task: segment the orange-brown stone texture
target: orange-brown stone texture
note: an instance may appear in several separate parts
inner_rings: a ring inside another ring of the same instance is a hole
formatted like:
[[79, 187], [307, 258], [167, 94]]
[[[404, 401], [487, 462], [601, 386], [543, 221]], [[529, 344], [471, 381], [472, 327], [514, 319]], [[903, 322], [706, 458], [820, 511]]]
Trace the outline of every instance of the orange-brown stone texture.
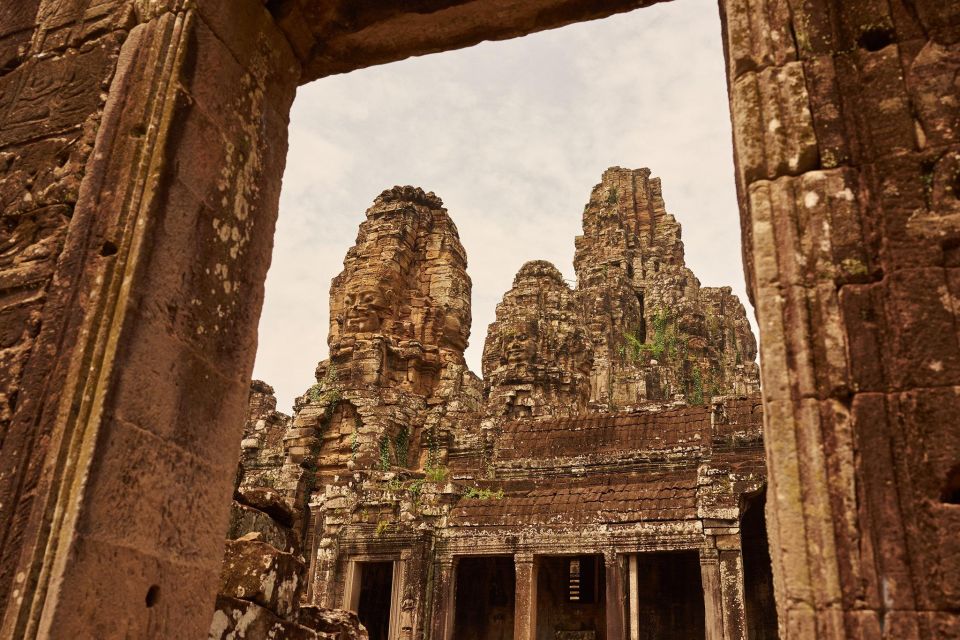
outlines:
[[[297, 84], [335, 73], [595, 18], [648, 4], [634, 0], [500, 0], [349, 3], [174, 0], [25, 0], [0, 6], [0, 555], [0, 636], [195, 637], [209, 629], [251, 369], [284, 160], [287, 118]], [[956, 428], [960, 351], [956, 328], [958, 87], [959, 4], [940, 0], [723, 1], [721, 9], [747, 280], [761, 330], [766, 457], [770, 471], [769, 531], [782, 633], [789, 638], [932, 638], [960, 636], [957, 481], [960, 447]], [[618, 407], [617, 394], [641, 384], [623, 365], [613, 335], [594, 343], [594, 370], [609, 371], [608, 385], [591, 385], [592, 400]], [[688, 379], [658, 363], [645, 363], [644, 387], [685, 386]], [[697, 352], [701, 370], [734, 356], [735, 350]], [[688, 339], [704, 333], [695, 322]]]
[[496, 320], [489, 329], [483, 352], [483, 373], [489, 414], [496, 417], [504, 416], [575, 415], [585, 412], [590, 398], [590, 372], [593, 362], [593, 349], [576, 296], [554, 265], [543, 260], [525, 263], [517, 274], [512, 287], [497, 307]]
[[630, 170], [611, 167], [594, 188], [583, 214], [583, 235], [577, 238], [574, 262], [577, 275], [577, 290], [595, 348], [591, 401], [616, 407], [630, 406], [646, 401], [666, 401], [683, 396], [698, 404], [713, 395], [747, 394], [759, 391], [759, 371], [756, 361], [756, 343], [740, 301], [726, 288], [701, 287], [698, 278], [685, 266], [680, 224], [666, 211], [659, 179], [651, 178], [649, 169]]
[[[252, 383], [232, 539], [247, 525], [260, 540], [288, 541], [249, 512], [250, 500], [274, 489], [304, 520], [292, 526], [303, 539], [309, 577], [304, 600], [326, 607], [352, 607], [377, 637], [386, 632], [364, 603], [373, 587], [364, 582], [365, 563], [390, 560], [394, 573], [390, 599], [376, 606], [388, 609], [398, 637], [486, 637], [461, 610], [470, 595], [451, 600], [445, 590], [469, 574], [432, 576], [435, 563], [454, 565], [461, 556], [548, 556], [560, 547], [571, 553], [606, 553], [612, 593], [605, 606], [576, 614], [546, 603], [537, 634], [578, 633], [571, 624], [602, 638], [617, 638], [624, 628], [622, 561], [638, 550], [688, 551], [708, 558], [709, 590], [690, 589], [711, 611], [709, 619], [678, 629], [667, 617], [651, 623], [668, 639], [726, 623], [746, 636], [744, 584], [756, 581], [741, 568], [740, 523], [747, 502], [762, 492], [765, 482], [755, 343], [742, 306], [728, 289], [704, 289], [684, 265], [679, 224], [666, 213], [649, 170], [616, 169], [606, 171], [584, 212], [585, 237], [576, 238], [578, 283], [572, 288], [552, 264], [536, 260], [523, 265], [498, 307], [484, 346], [482, 383], [464, 364], [471, 310], [466, 257], [452, 220], [436, 195], [411, 187], [394, 187], [375, 198], [330, 290], [330, 358], [318, 364], [315, 383], [296, 402], [292, 419], [277, 413], [268, 385]], [[534, 633], [536, 598], [520, 590], [512, 616], [518, 636]], [[230, 582], [245, 584], [257, 577], [235, 558], [248, 540], [232, 541], [223, 569]], [[770, 598], [758, 610], [774, 621], [763, 626], [754, 615], [755, 638], [776, 631]], [[772, 576], [761, 571], [760, 586], [772, 591]], [[620, 185], [627, 207], [608, 195]], [[258, 588], [250, 587], [254, 603], [265, 607]], [[766, 548], [762, 531], [753, 544]]]

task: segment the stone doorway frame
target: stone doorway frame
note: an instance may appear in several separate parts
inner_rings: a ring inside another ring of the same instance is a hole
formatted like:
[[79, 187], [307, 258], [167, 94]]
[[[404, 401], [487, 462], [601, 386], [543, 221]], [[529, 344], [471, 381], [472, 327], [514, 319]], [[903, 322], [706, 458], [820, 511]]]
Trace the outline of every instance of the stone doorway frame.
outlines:
[[392, 566], [389, 623], [388, 636], [390, 640], [399, 640], [400, 636], [399, 619], [401, 609], [403, 593], [403, 586], [406, 580], [406, 560], [402, 558], [400, 554], [371, 554], [351, 556], [348, 560], [348, 566], [344, 586], [342, 607], [357, 614], [363, 581], [362, 570], [359, 565], [376, 562], [381, 563], [391, 562]]
[[[298, 84], [361, 67], [521, 35], [646, 6], [643, 0], [425, 0], [422, 12], [405, 12], [386, 2], [373, 14], [311, 32], [319, 4], [309, 0], [23, 0], [0, 16], [0, 145], [17, 150], [0, 168], [16, 184], [22, 165], [67, 185], [42, 196], [70, 215], [50, 244], [56, 257], [23, 276], [42, 295], [19, 304], [3, 326], [14, 354], [12, 415], [0, 451], [0, 596], [2, 637], [195, 637], [205, 633], [213, 606], [232, 482], [285, 158], [288, 113]], [[960, 412], [960, 349], [956, 337], [960, 224], [956, 224], [960, 133], [953, 106], [932, 98], [954, 94], [960, 8], [937, 0], [843, 2], [839, 0], [721, 0], [747, 283], [759, 320], [770, 497], [767, 510], [779, 618], [786, 638], [899, 637], [934, 637], [959, 629], [960, 553], [951, 542], [960, 514], [938, 498], [944, 475], [960, 458], [960, 436], [952, 426]], [[40, 143], [67, 130], [84, 142], [65, 160]]]

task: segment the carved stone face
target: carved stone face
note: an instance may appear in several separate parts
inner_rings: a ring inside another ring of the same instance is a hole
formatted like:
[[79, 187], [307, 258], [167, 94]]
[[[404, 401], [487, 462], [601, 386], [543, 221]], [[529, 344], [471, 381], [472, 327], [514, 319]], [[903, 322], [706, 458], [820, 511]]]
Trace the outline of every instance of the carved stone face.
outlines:
[[536, 322], [519, 323], [508, 328], [503, 338], [503, 352], [506, 362], [510, 364], [528, 364], [533, 362], [537, 349]]
[[344, 329], [349, 333], [374, 332], [379, 330], [384, 320], [390, 315], [392, 304], [392, 292], [373, 286], [367, 286], [354, 291], [348, 291], [344, 299]]

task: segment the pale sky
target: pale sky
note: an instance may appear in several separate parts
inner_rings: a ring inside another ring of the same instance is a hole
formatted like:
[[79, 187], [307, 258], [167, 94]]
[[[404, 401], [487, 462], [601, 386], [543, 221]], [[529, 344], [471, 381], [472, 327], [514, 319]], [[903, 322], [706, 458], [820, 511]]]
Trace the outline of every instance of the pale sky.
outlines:
[[272, 265], [268, 275], [254, 376], [276, 387], [279, 410], [289, 412], [294, 399], [313, 383], [316, 363], [327, 357], [329, 287], [373, 199], [386, 187], [410, 184], [440, 195], [458, 228], [473, 282], [473, 327], [466, 361], [479, 374], [483, 342], [497, 304], [523, 262], [535, 259], [551, 260], [572, 282], [574, 239], [581, 231], [581, 212], [604, 169], [610, 166], [648, 167], [662, 179], [667, 210], [682, 223], [687, 262], [705, 286], [731, 285], [754, 317], [745, 296], [720, 24], [716, 0], [679, 0], [604, 19], [507, 41], [413, 59], [320, 80], [300, 89], [291, 115], [290, 142]]

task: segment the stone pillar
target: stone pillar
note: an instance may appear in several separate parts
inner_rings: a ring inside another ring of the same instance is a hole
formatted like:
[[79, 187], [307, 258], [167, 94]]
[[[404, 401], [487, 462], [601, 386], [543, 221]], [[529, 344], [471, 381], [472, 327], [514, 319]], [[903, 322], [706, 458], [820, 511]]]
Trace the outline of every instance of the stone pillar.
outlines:
[[[103, 94], [102, 112], [81, 120], [79, 131], [94, 132], [69, 217], [45, 306], [37, 311], [37, 357], [26, 360], [21, 399], [0, 450], [0, 536], [0, 603], [5, 607], [0, 637], [206, 637], [221, 563], [259, 317], [285, 158], [287, 118], [301, 69], [261, 0], [183, 2], [83, 2], [43, 0], [36, 17], [49, 20], [34, 38], [38, 47], [64, 23], [69, 27], [55, 39], [70, 50], [40, 51], [18, 72], [23, 118], [40, 109], [56, 131]], [[111, 34], [91, 49], [72, 39]], [[2, 129], [23, 120], [4, 112]], [[51, 167], [70, 158], [50, 157]]]
[[935, 0], [913, 2], [726, 0], [722, 6], [746, 274], [760, 329], [766, 450], [769, 472], [767, 517], [781, 638], [810, 640], [871, 637], [926, 638], [960, 636], [960, 555], [955, 544], [957, 521], [950, 488], [960, 475], [960, 342], [957, 337], [960, 285], [960, 201], [956, 71], [960, 62], [960, 3]]
[[637, 640], [639, 637], [640, 621], [639, 616], [639, 588], [638, 561], [636, 553], [629, 556], [628, 572], [629, 582], [629, 614], [630, 620], [629, 624], [631, 640]]
[[623, 574], [620, 560], [614, 551], [604, 553], [605, 572], [606, 610], [606, 638], [610, 639], [623, 638], [625, 630], [624, 623], [624, 610], [625, 610]]
[[455, 592], [456, 576], [453, 558], [440, 557], [434, 564], [434, 579], [433, 602], [431, 616], [431, 629], [430, 638], [434, 640], [453, 640], [453, 634], [455, 611]]
[[362, 573], [362, 564], [354, 560], [348, 560], [346, 563], [346, 568], [341, 601], [327, 606], [330, 608], [338, 609], [337, 608], [357, 613], [361, 589]]
[[715, 546], [705, 546], [699, 550], [705, 613], [705, 640], [724, 640], [723, 601], [719, 556]]
[[393, 577], [391, 587], [390, 607], [389, 618], [389, 640], [400, 640], [400, 616], [402, 605], [407, 564], [405, 560], [402, 559], [393, 561]]
[[537, 604], [537, 565], [535, 556], [530, 553], [519, 553], [514, 556], [516, 578], [514, 640], [536, 640]]
[[744, 640], [747, 636], [744, 597], [744, 575], [739, 533], [717, 536], [716, 541], [718, 557], [721, 601], [723, 616], [724, 640]]
[[324, 512], [316, 505], [308, 505], [307, 510], [306, 525], [303, 529], [306, 533], [303, 542], [303, 554], [307, 565], [306, 584], [307, 591], [306, 596], [306, 602], [315, 603], [321, 601], [321, 595], [316, 593], [317, 578], [322, 562], [320, 557], [321, 553], [319, 546], [323, 540], [324, 526]]
[[743, 640], [747, 637], [744, 601], [744, 576], [739, 534], [733, 533], [714, 536], [709, 534], [704, 547], [700, 549], [700, 559], [706, 618], [706, 640]]
[[418, 620], [418, 609], [417, 604], [419, 597], [418, 587], [422, 578], [422, 553], [415, 553], [407, 548], [401, 552], [399, 565], [402, 569], [402, 576], [401, 589], [397, 603], [397, 636], [399, 640], [412, 640], [417, 628]]

